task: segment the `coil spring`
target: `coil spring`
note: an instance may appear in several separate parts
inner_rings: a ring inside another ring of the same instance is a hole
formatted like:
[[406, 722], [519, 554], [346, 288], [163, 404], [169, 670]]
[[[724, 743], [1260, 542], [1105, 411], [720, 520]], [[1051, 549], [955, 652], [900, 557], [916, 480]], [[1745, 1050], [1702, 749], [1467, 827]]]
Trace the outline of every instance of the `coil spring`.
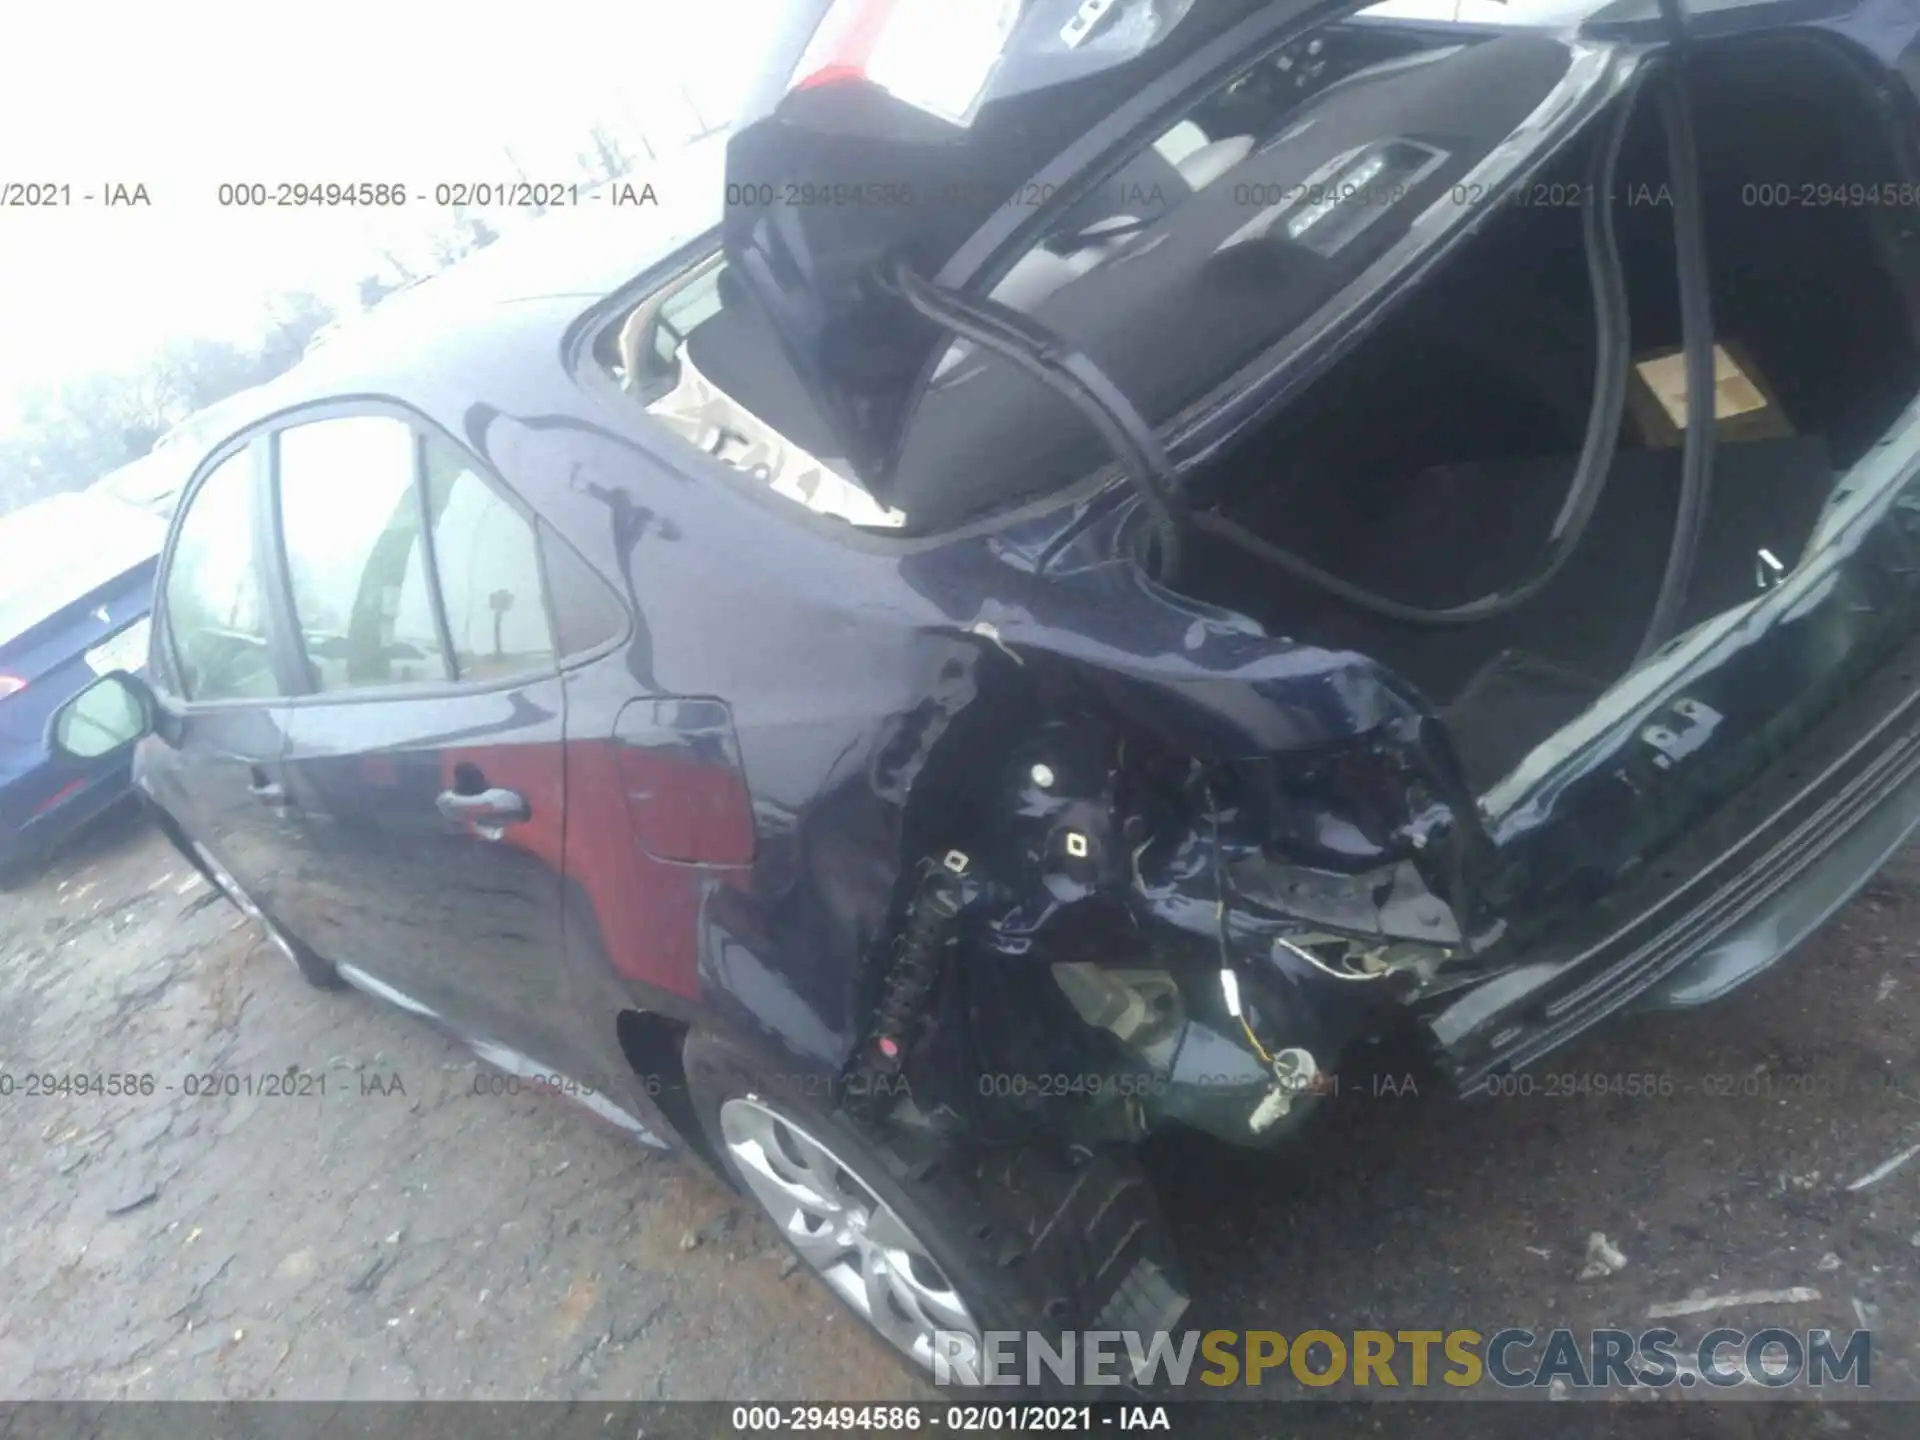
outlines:
[[967, 857], [956, 850], [927, 868], [912, 906], [900, 947], [883, 980], [882, 993], [868, 1037], [851, 1067], [844, 1089], [847, 1108], [863, 1118], [878, 1118], [897, 1089], [890, 1084], [903, 1069], [914, 1030], [937, 983], [954, 924], [964, 904]]

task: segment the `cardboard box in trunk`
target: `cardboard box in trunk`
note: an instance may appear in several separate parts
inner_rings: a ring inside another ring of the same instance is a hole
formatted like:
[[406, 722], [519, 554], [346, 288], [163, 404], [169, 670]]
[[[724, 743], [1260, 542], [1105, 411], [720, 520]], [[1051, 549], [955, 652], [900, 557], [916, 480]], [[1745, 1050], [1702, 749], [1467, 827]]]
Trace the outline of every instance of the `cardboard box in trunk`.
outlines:
[[[1724, 342], [1715, 346], [1717, 438], [1725, 442], [1790, 438], [1794, 432], [1783, 408], [1750, 355], [1735, 342]], [[1678, 348], [1643, 357], [1634, 364], [1629, 384], [1628, 412], [1643, 443], [1650, 448], [1672, 448], [1683, 444], [1687, 401], [1685, 354]]]

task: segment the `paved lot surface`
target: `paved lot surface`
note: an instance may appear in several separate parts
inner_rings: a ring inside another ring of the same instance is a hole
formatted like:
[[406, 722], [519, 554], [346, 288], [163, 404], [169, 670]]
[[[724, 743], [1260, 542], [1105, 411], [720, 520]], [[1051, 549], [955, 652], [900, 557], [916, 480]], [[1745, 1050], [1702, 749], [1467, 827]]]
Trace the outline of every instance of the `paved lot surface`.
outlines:
[[[693, 1168], [644, 1152], [556, 1101], [474, 1093], [493, 1073], [416, 1021], [360, 996], [313, 992], [151, 832], [125, 824], [92, 836], [26, 889], [0, 896], [0, 1067], [14, 1082], [0, 1101], [0, 1398], [928, 1398], [809, 1278], [790, 1271], [769, 1229]], [[1819, 1298], [1688, 1316], [1675, 1328], [1873, 1326], [1876, 1390], [1920, 1397], [1920, 1158], [1860, 1191], [1846, 1186], [1920, 1140], [1920, 853], [1909, 852], [1795, 960], [1711, 1012], [1626, 1019], [1547, 1068], [1555, 1073], [1669, 1076], [1668, 1098], [1536, 1094], [1470, 1104], [1349, 1085], [1308, 1146], [1290, 1157], [1252, 1158], [1176, 1145], [1153, 1157], [1197, 1293], [1193, 1323], [1242, 1329], [1644, 1325], [1647, 1306], [1700, 1294], [1807, 1287]], [[153, 1075], [154, 1094], [27, 1096], [27, 1075]], [[199, 1074], [283, 1075], [293, 1066], [307, 1095], [190, 1095]], [[1575, 1279], [1594, 1230], [1625, 1252], [1627, 1268], [1595, 1282]], [[1882, 1433], [1858, 1406], [1825, 1417], [1817, 1433]], [[1418, 1433], [1483, 1434], [1463, 1413]]]

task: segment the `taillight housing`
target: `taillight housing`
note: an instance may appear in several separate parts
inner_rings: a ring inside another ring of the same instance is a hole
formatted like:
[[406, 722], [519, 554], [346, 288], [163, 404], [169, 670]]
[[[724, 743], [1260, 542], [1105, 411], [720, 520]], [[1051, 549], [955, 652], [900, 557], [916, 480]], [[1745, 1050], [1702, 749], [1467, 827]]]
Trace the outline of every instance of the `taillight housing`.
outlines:
[[789, 92], [851, 81], [866, 81], [904, 102], [961, 126], [970, 124], [1020, 17], [1021, 0], [833, 0], [789, 80]]
[[27, 688], [28, 682], [20, 677], [0, 672], [0, 700], [4, 700]]

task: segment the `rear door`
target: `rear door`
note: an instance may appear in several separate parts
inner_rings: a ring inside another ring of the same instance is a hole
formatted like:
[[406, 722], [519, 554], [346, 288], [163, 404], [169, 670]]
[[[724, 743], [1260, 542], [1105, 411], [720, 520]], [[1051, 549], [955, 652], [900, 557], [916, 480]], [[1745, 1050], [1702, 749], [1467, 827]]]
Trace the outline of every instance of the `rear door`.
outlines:
[[298, 882], [302, 833], [287, 805], [281, 763], [285, 742], [284, 653], [274, 645], [275, 628], [262, 578], [266, 536], [262, 522], [264, 441], [253, 441], [218, 460], [188, 495], [161, 572], [150, 678], [162, 704], [179, 716], [167, 739], [153, 738], [142, 748], [141, 781], [182, 827], [186, 835], [258, 905], [276, 914]]
[[564, 711], [532, 520], [517, 502], [454, 443], [399, 414], [331, 411], [281, 430], [276, 438], [275, 485], [285, 584], [299, 636], [301, 694], [291, 702], [287, 759], [290, 795], [310, 836], [315, 880], [296, 900], [298, 934], [324, 956], [483, 1041], [547, 1064], [566, 1065], [561, 870]]

